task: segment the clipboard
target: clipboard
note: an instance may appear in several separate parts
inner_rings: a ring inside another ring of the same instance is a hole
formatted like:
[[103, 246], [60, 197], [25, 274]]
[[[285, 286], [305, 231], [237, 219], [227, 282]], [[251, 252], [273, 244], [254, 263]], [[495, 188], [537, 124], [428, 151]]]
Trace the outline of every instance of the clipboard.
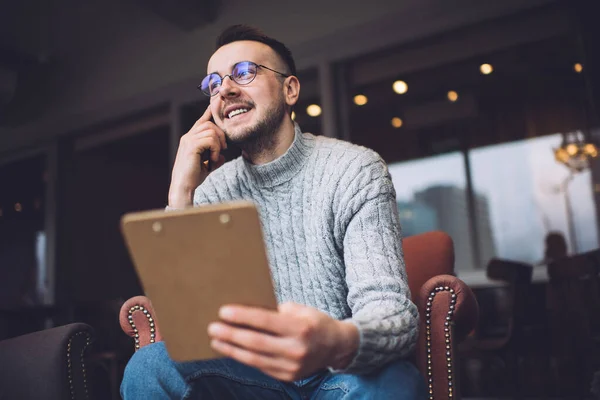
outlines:
[[267, 257], [258, 211], [252, 202], [238, 201], [171, 211], [158, 210], [128, 213], [121, 218], [121, 231], [136, 271], [146, 295], [152, 302], [164, 341], [170, 357], [176, 361], [193, 361], [223, 357], [210, 347], [210, 339], [207, 332], [208, 324], [219, 320], [218, 311], [221, 306], [227, 304], [239, 304], [277, 310], [277, 302]]

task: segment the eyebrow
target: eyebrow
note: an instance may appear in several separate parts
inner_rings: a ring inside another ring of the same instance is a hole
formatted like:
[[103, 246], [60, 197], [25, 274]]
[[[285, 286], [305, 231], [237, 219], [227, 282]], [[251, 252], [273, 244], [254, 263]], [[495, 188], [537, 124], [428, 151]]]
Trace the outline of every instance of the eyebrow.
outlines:
[[[230, 71], [232, 71], [234, 66], [242, 62], [246, 62], [249, 60], [239, 60], [241, 61], [237, 61], [230, 66]], [[215, 74], [216, 74], [220, 76], [222, 75], [217, 71], [213, 71], [213, 72], [208, 73], [208, 75]]]

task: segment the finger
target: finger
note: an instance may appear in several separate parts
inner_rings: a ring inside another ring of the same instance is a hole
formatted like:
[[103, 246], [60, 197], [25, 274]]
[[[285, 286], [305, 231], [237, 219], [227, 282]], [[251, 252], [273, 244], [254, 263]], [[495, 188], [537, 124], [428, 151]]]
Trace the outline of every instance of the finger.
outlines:
[[200, 122], [200, 119], [190, 130], [190, 135], [205, 135], [208, 133], [212, 135], [216, 135], [223, 149], [227, 149], [227, 143], [225, 134], [222, 129], [217, 126], [217, 125], [210, 121], [206, 121]]
[[276, 311], [255, 307], [250, 307], [238, 305], [229, 305], [221, 308], [218, 316], [226, 322], [237, 325], [242, 325], [262, 331], [271, 333], [282, 336], [289, 332], [290, 320]]
[[220, 141], [216, 135], [207, 133], [205, 136], [193, 138], [189, 144], [202, 156], [202, 162], [207, 161], [204, 157], [205, 157], [204, 152], [208, 151], [211, 153], [207, 156], [211, 159], [210, 160], [216, 163], [220, 160], [221, 145]]
[[223, 341], [248, 350], [265, 354], [277, 357], [282, 357], [289, 358], [293, 357], [293, 351], [290, 351], [289, 341], [283, 338], [266, 333], [260, 332], [250, 329], [233, 326], [226, 324], [217, 322], [209, 324], [208, 332], [211, 337], [218, 340]]
[[220, 153], [221, 149], [220, 142], [219, 145], [214, 147], [215, 148], [211, 147], [211, 153], [210, 158], [213, 163], [217, 163], [218, 162], [220, 158]]
[[278, 305], [278, 308], [279, 312], [286, 314], [296, 314], [303, 313], [306, 309], [306, 307], [302, 305], [296, 303], [290, 302], [286, 302]]
[[232, 344], [218, 340], [211, 340], [211, 347], [216, 351], [227, 357], [232, 358], [242, 363], [259, 369], [264, 371], [267, 370], [275, 372], [278, 371], [294, 371], [295, 366], [285, 359], [276, 358], [256, 352], [247, 350], [236, 346]]
[[220, 140], [221, 147], [225, 149], [227, 148], [227, 144], [225, 135], [224, 131], [220, 128], [214, 123], [210, 121], [209, 122], [209, 123], [214, 131], [217, 135], [219, 140]]

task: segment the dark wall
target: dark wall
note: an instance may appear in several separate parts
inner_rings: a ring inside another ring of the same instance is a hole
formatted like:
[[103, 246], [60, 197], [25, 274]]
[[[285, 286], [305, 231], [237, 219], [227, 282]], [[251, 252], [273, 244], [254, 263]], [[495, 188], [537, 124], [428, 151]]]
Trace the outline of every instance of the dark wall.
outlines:
[[57, 273], [64, 274], [64, 268], [68, 269], [68, 281], [69, 303], [76, 303], [122, 299], [143, 293], [123, 241], [119, 227], [120, 219], [125, 212], [162, 208], [166, 205], [170, 169], [168, 157], [168, 126], [107, 145], [76, 153], [74, 159], [73, 187], [71, 191], [73, 208], [65, 212], [69, 214], [70, 255], [67, 259], [68, 266], [59, 266]]

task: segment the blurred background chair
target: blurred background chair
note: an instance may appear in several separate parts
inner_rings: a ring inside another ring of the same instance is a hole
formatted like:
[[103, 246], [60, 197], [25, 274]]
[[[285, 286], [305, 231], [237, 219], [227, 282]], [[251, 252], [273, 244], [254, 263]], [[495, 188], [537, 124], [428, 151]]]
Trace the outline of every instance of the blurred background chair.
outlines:
[[483, 378], [474, 379], [478, 384], [477, 392], [491, 388], [496, 391], [500, 388], [508, 388], [511, 395], [515, 398], [522, 398], [522, 380], [524, 376], [523, 361], [527, 356], [536, 355], [541, 355], [547, 352], [547, 347], [544, 343], [544, 335], [539, 335], [536, 328], [541, 328], [532, 324], [528, 306], [532, 277], [532, 265], [513, 261], [494, 258], [487, 265], [486, 272], [489, 279], [499, 281], [499, 285], [479, 292], [482, 318], [475, 331], [470, 337], [461, 344], [460, 351], [461, 357], [472, 360], [474, 359], [482, 361], [482, 368], [489, 368], [494, 366], [490, 361], [500, 361], [503, 381], [494, 374], [482, 372], [481, 377], [487, 377], [495, 382], [485, 382]]
[[88, 367], [88, 349], [94, 338], [93, 330], [88, 324], [75, 323], [24, 335], [14, 338], [0, 341], [0, 399], [37, 399], [54, 400], [75, 399], [92, 399], [93, 385], [89, 378]]
[[550, 335], [552, 339], [552, 352], [556, 360], [563, 394], [568, 394], [582, 398], [589, 395], [594, 372], [600, 370], [600, 288], [598, 262], [600, 252], [596, 251], [580, 254], [555, 260], [548, 265], [549, 284], [547, 288], [547, 304], [550, 326]]
[[[454, 275], [454, 253], [452, 240], [446, 233], [435, 231], [408, 237], [403, 241], [404, 253], [409, 284], [413, 300], [418, 307], [420, 316], [420, 334], [414, 361], [424, 376], [428, 387], [430, 399], [460, 398], [457, 375], [459, 362], [457, 346], [475, 326], [478, 318], [478, 307], [475, 297], [469, 287]], [[136, 296], [125, 302], [121, 308], [120, 319], [122, 330], [134, 339], [136, 349], [163, 339], [150, 300], [143, 296]]]

